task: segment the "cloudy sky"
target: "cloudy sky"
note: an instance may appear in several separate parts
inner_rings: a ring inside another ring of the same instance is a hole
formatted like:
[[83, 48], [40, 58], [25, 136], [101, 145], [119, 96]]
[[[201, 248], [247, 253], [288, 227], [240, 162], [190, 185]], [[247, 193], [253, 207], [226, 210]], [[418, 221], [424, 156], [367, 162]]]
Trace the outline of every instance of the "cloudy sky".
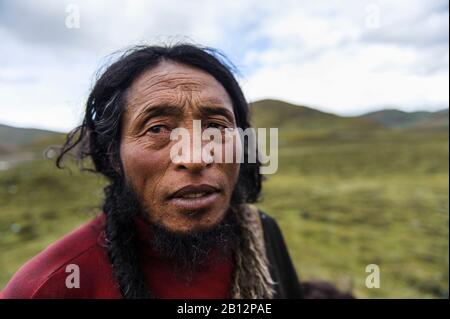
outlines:
[[249, 101], [265, 98], [275, 98], [342, 115], [355, 115], [387, 107], [394, 107], [404, 110], [436, 110], [449, 106], [449, 8], [447, 0], [390, 0], [334, 0], [312, 1], [264, 0], [217, 1], [211, 0], [104, 1], [24, 0], [12, 1], [0, 0], [0, 123], [26, 127], [35, 127], [66, 131], [80, 122], [84, 102], [95, 78], [96, 70], [111, 60], [110, 53], [141, 43], [171, 43], [187, 41], [219, 48], [240, 70], [239, 80]]

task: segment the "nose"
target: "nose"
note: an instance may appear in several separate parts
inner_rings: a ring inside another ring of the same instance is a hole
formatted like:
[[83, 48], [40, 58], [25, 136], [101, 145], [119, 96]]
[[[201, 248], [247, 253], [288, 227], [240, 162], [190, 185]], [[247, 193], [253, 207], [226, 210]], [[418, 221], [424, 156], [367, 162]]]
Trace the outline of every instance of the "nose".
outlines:
[[[209, 141], [202, 141], [201, 130], [201, 125], [195, 128], [192, 127], [188, 130], [190, 134], [188, 138], [189, 142], [189, 154], [185, 154], [185, 156], [181, 156], [175, 165], [177, 170], [181, 170], [188, 171], [192, 173], [198, 173], [205, 169], [211, 167], [213, 163], [214, 151], [212, 148], [210, 151], [209, 158], [203, 153], [207, 149], [203, 149], [204, 145]], [[194, 122], [193, 125], [195, 127], [196, 124], [200, 125]]]
[[193, 173], [199, 173], [208, 168], [213, 164], [211, 163], [207, 163], [202, 160], [201, 162], [186, 162], [188, 161], [177, 163], [176, 166], [177, 170], [182, 170], [187, 171]]
[[183, 170], [188, 171], [192, 173], [199, 173], [204, 170], [212, 166], [214, 153], [212, 150], [210, 153], [212, 157], [207, 162], [203, 156], [201, 143], [199, 146], [194, 148], [194, 145], [191, 149], [191, 156], [183, 157], [182, 160], [176, 163], [176, 170]]

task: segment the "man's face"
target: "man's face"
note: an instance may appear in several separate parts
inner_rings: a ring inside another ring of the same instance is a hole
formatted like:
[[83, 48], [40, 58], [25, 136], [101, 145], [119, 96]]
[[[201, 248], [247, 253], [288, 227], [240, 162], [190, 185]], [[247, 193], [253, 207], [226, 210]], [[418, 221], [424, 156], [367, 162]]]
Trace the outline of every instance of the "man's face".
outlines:
[[196, 163], [189, 161], [175, 163], [171, 161], [170, 149], [178, 141], [171, 141], [170, 136], [171, 130], [180, 127], [186, 128], [193, 139], [193, 120], [201, 120], [202, 128], [232, 128], [236, 127], [232, 104], [228, 94], [221, 84], [208, 73], [185, 65], [170, 61], [163, 61], [155, 67], [145, 72], [134, 81], [126, 94], [126, 108], [122, 122], [122, 132], [120, 153], [127, 181], [132, 185], [151, 222], [177, 233], [188, 233], [212, 228], [222, 220], [228, 208], [233, 190], [239, 174], [239, 163]]

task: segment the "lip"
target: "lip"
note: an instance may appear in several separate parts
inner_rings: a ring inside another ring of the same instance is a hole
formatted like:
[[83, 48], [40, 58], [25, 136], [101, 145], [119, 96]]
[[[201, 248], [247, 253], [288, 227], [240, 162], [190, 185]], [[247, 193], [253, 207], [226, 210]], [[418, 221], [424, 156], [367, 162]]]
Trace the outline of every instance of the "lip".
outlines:
[[[220, 189], [214, 186], [207, 184], [203, 184], [199, 185], [188, 185], [179, 189], [169, 197], [169, 203], [176, 207], [178, 209], [184, 211], [188, 211], [192, 212], [202, 210], [212, 206], [220, 197]], [[184, 196], [193, 193], [204, 193], [206, 194], [200, 197], [187, 198], [182, 196]]]
[[216, 187], [209, 184], [204, 184], [196, 185], [190, 184], [192, 185], [188, 185], [181, 188], [175, 192], [170, 196], [170, 199], [176, 198], [180, 198], [188, 194], [193, 193], [204, 193], [209, 194], [214, 193], [219, 191], [220, 190]]

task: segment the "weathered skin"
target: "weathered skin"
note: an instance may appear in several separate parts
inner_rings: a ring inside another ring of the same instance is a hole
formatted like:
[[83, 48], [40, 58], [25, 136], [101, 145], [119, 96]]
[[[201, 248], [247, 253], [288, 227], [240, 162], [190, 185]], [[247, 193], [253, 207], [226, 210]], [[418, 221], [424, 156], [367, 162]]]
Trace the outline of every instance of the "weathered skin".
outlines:
[[[230, 200], [239, 172], [239, 163], [195, 163], [189, 162], [173, 163], [170, 158], [170, 148], [176, 141], [170, 141], [170, 133], [174, 128], [183, 127], [192, 132], [194, 119], [201, 119], [202, 129], [213, 127], [222, 129], [236, 127], [232, 103], [225, 89], [215, 78], [203, 71], [171, 61], [163, 61], [155, 67], [146, 71], [133, 82], [127, 93], [126, 108], [122, 122], [122, 132], [120, 153], [127, 180], [134, 188], [151, 221], [172, 231], [182, 233], [211, 228], [222, 220], [229, 205]], [[191, 212], [173, 203], [168, 197], [180, 188], [191, 184], [195, 185], [208, 184], [221, 189], [215, 195], [212, 203], [196, 212]]]

